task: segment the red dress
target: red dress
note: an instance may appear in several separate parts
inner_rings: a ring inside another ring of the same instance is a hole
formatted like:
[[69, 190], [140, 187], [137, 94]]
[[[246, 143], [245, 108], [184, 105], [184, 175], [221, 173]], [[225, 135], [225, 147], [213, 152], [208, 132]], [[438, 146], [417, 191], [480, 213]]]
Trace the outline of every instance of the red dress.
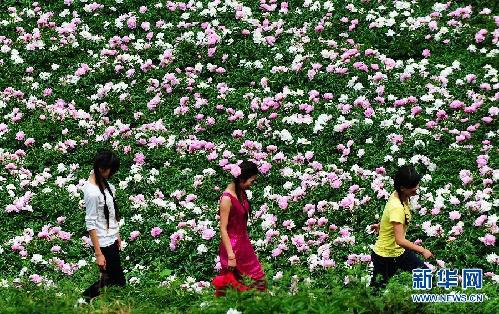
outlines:
[[[265, 276], [260, 263], [254, 251], [247, 232], [247, 220], [246, 215], [249, 209], [249, 204], [244, 194], [243, 195], [243, 204], [235, 197], [231, 194], [225, 191], [220, 198], [227, 194], [231, 199], [232, 206], [230, 210], [228, 219], [227, 230], [231, 245], [236, 258], [236, 268], [239, 272], [248, 276], [254, 280], [260, 280]], [[219, 255], [223, 273], [227, 270], [228, 264], [228, 255], [225, 247], [221, 240], [219, 247]]]

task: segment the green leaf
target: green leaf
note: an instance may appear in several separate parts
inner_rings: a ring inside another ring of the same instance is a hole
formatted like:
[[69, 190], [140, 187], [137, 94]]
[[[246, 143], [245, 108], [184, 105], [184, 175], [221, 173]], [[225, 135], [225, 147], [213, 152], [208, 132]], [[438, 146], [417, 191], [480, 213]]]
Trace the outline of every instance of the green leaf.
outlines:
[[159, 274], [160, 278], [162, 278], [162, 279], [167, 277], [171, 275], [172, 271], [173, 270], [167, 269], [162, 270]]

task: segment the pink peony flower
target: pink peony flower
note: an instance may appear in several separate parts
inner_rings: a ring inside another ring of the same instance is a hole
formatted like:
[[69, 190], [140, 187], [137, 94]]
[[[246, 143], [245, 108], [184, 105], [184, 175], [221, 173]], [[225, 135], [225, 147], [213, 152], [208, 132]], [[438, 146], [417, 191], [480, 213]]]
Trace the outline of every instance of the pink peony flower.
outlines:
[[71, 233], [63, 231], [60, 231], [59, 233], [58, 231], [58, 235], [60, 239], [65, 240], [70, 240], [71, 238]]
[[25, 133], [22, 131], [20, 131], [16, 133], [16, 140], [20, 141], [24, 141], [25, 137]]
[[127, 20], [127, 26], [131, 29], [132, 29], [136, 28], [137, 22], [137, 21], [136, 17], [133, 16], [131, 17]]
[[453, 211], [449, 213], [449, 218], [452, 220], [456, 220], [460, 219], [461, 215], [458, 211]]
[[272, 251], [271, 253], [272, 257], [276, 257], [280, 255], [282, 252], [283, 251], [279, 248], [277, 248], [273, 250]]
[[[140, 232], [138, 231], [132, 231], [130, 234], [129, 240], [132, 241], [134, 241], [140, 234]], [[154, 237], [156, 237], [153, 233], [153, 231], [151, 231], [151, 235]], [[160, 231], [157, 235], [158, 235], [162, 232]]]
[[480, 43], [484, 41], [488, 32], [486, 29], [480, 29], [475, 35], [475, 41], [476, 43]]
[[235, 177], [238, 177], [241, 173], [241, 168], [237, 165], [232, 165], [230, 166], [230, 170], [231, 174]]
[[61, 248], [59, 245], [56, 245], [51, 248], [51, 252], [58, 253], [56, 252], [60, 252]]
[[34, 274], [29, 277], [31, 281], [37, 284], [42, 282], [43, 277], [37, 274]]
[[144, 164], [145, 162], [145, 157], [143, 153], [136, 153], [134, 158], [134, 162], [138, 165], [139, 165], [139, 166]]
[[155, 227], [151, 229], [151, 236], [155, 238], [160, 236], [161, 232], [162, 234], [162, 229], [158, 227]]
[[285, 197], [280, 197], [278, 201], [278, 204], [279, 208], [284, 209], [286, 209], [288, 206], [288, 199]]
[[208, 229], [204, 229], [202, 232], [202, 238], [205, 240], [209, 240], [214, 237], [216, 233], [213, 229], [209, 228]]
[[488, 246], [493, 246], [495, 245], [495, 241], [496, 239], [494, 235], [490, 234], [486, 234], [484, 237], [480, 237], [479, 240], [483, 243]]
[[33, 145], [35, 142], [36, 141], [32, 138], [28, 138], [24, 143], [24, 145], [29, 146]]
[[460, 178], [463, 183], [463, 185], [467, 185], [471, 183], [472, 181], [471, 172], [468, 170], [461, 170], [459, 174]]
[[273, 166], [269, 163], [263, 163], [259, 168], [259, 172], [261, 172], [263, 174], [267, 174], [271, 168]]

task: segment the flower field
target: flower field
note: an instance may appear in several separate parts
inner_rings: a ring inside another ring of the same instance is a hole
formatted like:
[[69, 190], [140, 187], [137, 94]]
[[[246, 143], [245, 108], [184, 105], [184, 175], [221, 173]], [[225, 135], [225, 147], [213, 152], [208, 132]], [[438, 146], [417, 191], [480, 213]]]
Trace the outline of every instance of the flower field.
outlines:
[[[22, 1], [4, 0], [0, 4], [0, 295], [0, 308], [8, 312], [100, 311], [105, 312], [303, 312], [434, 312], [470, 310], [486, 313], [499, 306], [497, 295], [499, 280], [498, 230], [499, 132], [499, 6], [493, 1], [286, 1], [172, 1], [92, 0]], [[376, 297], [367, 290], [371, 270], [370, 253], [377, 236], [368, 227], [378, 222], [393, 185], [394, 169], [410, 163], [424, 176], [417, 196], [412, 198], [413, 220], [406, 238], [431, 250], [436, 257], [427, 261], [431, 269], [483, 268], [483, 291], [489, 298], [482, 304], [411, 304], [411, 274], [398, 274], [385, 293]], [[220, 268], [218, 249], [220, 238], [217, 213], [219, 196], [237, 172], [237, 160], [254, 159], [261, 173], [248, 195], [253, 209], [247, 230], [270, 283], [271, 295], [231, 295], [214, 301], [210, 281]], [[99, 276], [85, 226], [82, 186], [89, 176], [95, 151], [104, 147], [112, 148], [121, 157], [120, 171], [109, 180], [117, 187], [117, 200], [124, 218], [120, 233], [125, 245], [121, 254], [128, 286], [120, 291], [112, 289], [93, 305], [81, 304], [79, 294]]]

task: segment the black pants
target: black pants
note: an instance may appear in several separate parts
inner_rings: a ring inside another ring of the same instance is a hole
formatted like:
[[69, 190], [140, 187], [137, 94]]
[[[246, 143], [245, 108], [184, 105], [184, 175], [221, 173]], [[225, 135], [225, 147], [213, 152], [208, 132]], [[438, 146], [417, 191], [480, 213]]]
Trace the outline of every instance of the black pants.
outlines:
[[100, 294], [100, 289], [106, 286], [116, 285], [119, 286], [123, 286], [127, 283], [121, 265], [119, 251], [118, 241], [115, 241], [112, 245], [105, 247], [101, 247], [101, 250], [105, 258], [106, 262], [106, 270], [100, 270], [100, 277], [98, 281], [97, 281], [84, 291], [83, 296], [88, 299], [94, 298]]
[[[374, 267], [373, 274], [371, 281], [370, 286], [376, 288], [381, 288], [385, 286], [390, 278], [399, 270], [404, 271], [412, 272], [412, 270], [417, 268], [426, 269], [428, 268], [416, 255], [414, 251], [406, 249], [403, 254], [397, 257], [384, 257], [380, 256], [373, 251], [371, 253], [371, 259], [373, 263]], [[383, 278], [378, 279], [379, 274]]]

